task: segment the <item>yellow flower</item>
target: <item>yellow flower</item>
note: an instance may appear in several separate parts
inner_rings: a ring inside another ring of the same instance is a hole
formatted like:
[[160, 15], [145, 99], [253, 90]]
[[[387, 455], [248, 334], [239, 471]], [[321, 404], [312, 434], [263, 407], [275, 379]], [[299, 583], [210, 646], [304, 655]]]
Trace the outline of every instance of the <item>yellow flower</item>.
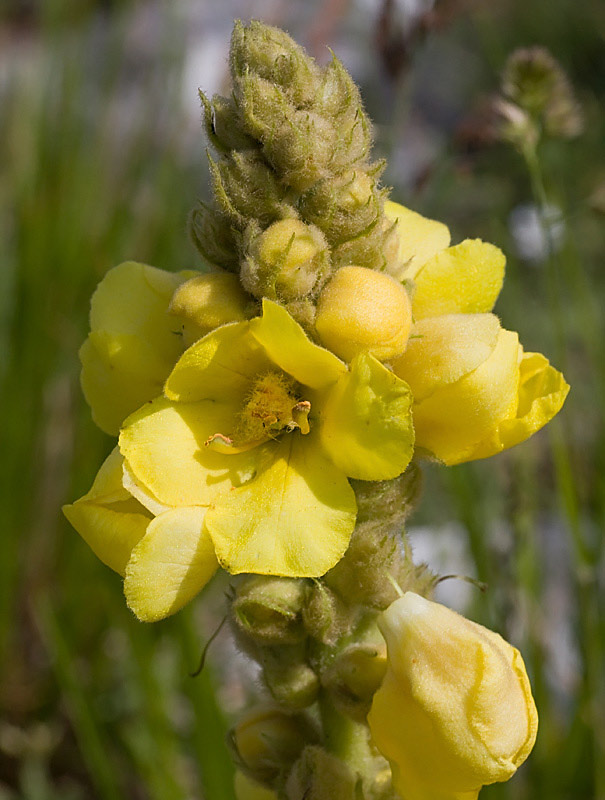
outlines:
[[154, 509], [155, 516], [124, 488], [124, 460], [116, 447], [104, 462], [89, 492], [74, 503], [63, 507], [66, 517], [99, 558], [106, 564], [125, 578], [124, 589], [130, 606], [140, 618], [146, 621], [158, 620], [177, 611], [197, 594], [212, 576], [218, 567], [212, 543], [203, 524], [205, 509], [196, 507]]
[[537, 714], [524, 664], [519, 652], [497, 634], [436, 603], [408, 591], [381, 615], [379, 625], [387, 643], [388, 665], [386, 677], [376, 693], [368, 720], [374, 742], [391, 764], [395, 789], [407, 800], [475, 800], [483, 785], [508, 780], [530, 753], [536, 738]]
[[423, 448], [448, 465], [491, 456], [528, 438], [547, 423], [561, 409], [569, 388], [562, 375], [539, 353], [524, 353], [516, 333], [505, 331], [491, 311], [502, 286], [505, 261], [500, 249], [477, 240], [468, 240], [449, 248], [449, 233], [443, 224], [429, 220], [394, 203], [386, 203], [387, 216], [397, 222], [400, 233], [400, 258], [402, 266], [399, 276], [412, 287], [412, 310], [415, 322], [406, 351], [392, 363], [395, 373], [409, 384], [414, 396], [413, 412], [417, 447]]
[[[182, 355], [166, 381], [163, 395], [141, 407], [125, 421], [119, 443], [123, 464], [114, 453], [110, 464], [116, 485], [126, 487], [118, 502], [137, 502], [137, 513], [148, 521], [143, 536], [139, 519], [136, 537], [121, 539], [120, 571], [126, 570], [125, 591], [128, 603], [140, 619], [153, 620], [174, 612], [199, 591], [216, 568], [216, 558], [227, 571], [301, 577], [320, 576], [334, 566], [346, 550], [356, 519], [356, 498], [347, 477], [380, 481], [401, 475], [412, 457], [414, 437], [410, 411], [411, 397], [408, 385], [369, 354], [358, 355], [348, 367], [330, 352], [312, 343], [298, 324], [278, 305], [265, 299], [261, 318], [221, 326], [194, 344]], [[121, 512], [94, 485], [90, 493], [65, 510], [69, 519], [105, 562], [117, 568], [109, 551], [114, 546], [106, 531], [108, 514]], [[115, 518], [116, 530], [127, 530], [126, 518]]]
[[115, 435], [126, 416], [157, 395], [174, 364], [184, 349], [182, 339], [178, 334], [179, 326], [167, 312], [172, 295], [177, 287], [196, 273], [190, 271], [172, 273], [134, 262], [126, 262], [110, 270], [99, 284], [92, 298], [90, 316], [90, 333], [80, 350], [82, 388], [96, 424], [107, 433]]

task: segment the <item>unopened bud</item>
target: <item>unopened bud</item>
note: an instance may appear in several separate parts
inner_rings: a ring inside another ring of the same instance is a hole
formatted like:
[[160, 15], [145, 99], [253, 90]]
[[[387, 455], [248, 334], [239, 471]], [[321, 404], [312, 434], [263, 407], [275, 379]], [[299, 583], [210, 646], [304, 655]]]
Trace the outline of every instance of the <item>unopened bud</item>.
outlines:
[[305, 714], [289, 714], [275, 707], [269, 706], [251, 710], [240, 719], [231, 731], [228, 739], [238, 764], [245, 773], [259, 782], [270, 785], [277, 777], [290, 769], [305, 746], [317, 741], [318, 737], [315, 727]]
[[380, 193], [376, 188], [376, 179], [360, 168], [334, 180], [325, 180], [317, 184], [302, 197], [300, 204], [301, 212], [307, 220], [321, 228], [329, 242], [333, 245], [359, 235], [377, 223], [381, 212]]
[[258, 782], [252, 779], [239, 770], [235, 773], [234, 784], [235, 796], [236, 800], [277, 800], [277, 794], [271, 789], [267, 788]]
[[232, 607], [234, 621], [243, 632], [260, 644], [291, 644], [299, 641], [305, 637], [301, 614], [305, 598], [305, 580], [268, 576], [254, 575], [243, 581], [237, 588]]
[[342, 649], [321, 675], [322, 686], [329, 691], [335, 706], [339, 712], [363, 723], [371, 706], [373, 696], [381, 684], [386, 671], [386, 646], [377, 626], [364, 637], [367, 641], [358, 641]]
[[232, 36], [230, 54], [231, 73], [235, 82], [248, 73], [255, 73], [267, 81], [280, 85], [296, 105], [306, 105], [313, 101], [320, 86], [321, 72], [314, 60], [283, 30], [255, 21], [246, 26], [236, 20]]
[[356, 796], [355, 786], [357, 782], [357, 777], [343, 761], [325, 750], [317, 746], [307, 746], [289, 775], [286, 785], [286, 797], [290, 800], [343, 800], [355, 800]]
[[249, 247], [249, 255], [242, 267], [241, 278], [244, 287], [257, 297], [268, 296], [288, 301], [302, 298], [314, 292], [324, 281], [330, 270], [329, 250], [325, 238], [319, 229], [296, 219], [285, 219], [274, 223], [263, 232], [253, 237]]
[[242, 127], [237, 108], [233, 100], [217, 95], [213, 97], [211, 102], [200, 90], [199, 95], [202, 102], [206, 132], [209, 142], [220, 152], [229, 152], [236, 149], [241, 150], [249, 150], [255, 146], [254, 140], [245, 134]]
[[190, 346], [195, 341], [213, 329], [227, 323], [246, 320], [250, 299], [243, 290], [237, 276], [226, 271], [196, 276], [178, 287], [172, 298], [168, 311], [182, 320], [183, 330], [186, 346]]
[[209, 264], [226, 269], [232, 272], [237, 272], [239, 268], [238, 244], [232, 227], [228, 221], [218, 210], [211, 208], [200, 202], [190, 213], [188, 224], [189, 232], [193, 243], [201, 255]]
[[321, 293], [317, 307], [316, 328], [322, 343], [346, 361], [351, 361], [358, 353], [368, 353], [383, 361], [390, 360], [399, 356], [405, 351], [412, 323], [411, 305], [406, 289], [389, 275], [358, 266], [347, 266], [338, 270]]
[[348, 609], [336, 595], [333, 591], [328, 588], [323, 581], [318, 580], [308, 585], [305, 605], [303, 609], [303, 620], [305, 628], [310, 636], [325, 644], [331, 644], [342, 635], [349, 621], [350, 613]]
[[258, 657], [263, 667], [263, 676], [268, 689], [273, 697], [279, 705], [292, 710], [301, 710], [313, 704], [317, 698], [319, 687], [319, 679], [316, 673], [305, 661], [305, 642], [299, 645], [271, 647], [265, 647], [260, 650]]

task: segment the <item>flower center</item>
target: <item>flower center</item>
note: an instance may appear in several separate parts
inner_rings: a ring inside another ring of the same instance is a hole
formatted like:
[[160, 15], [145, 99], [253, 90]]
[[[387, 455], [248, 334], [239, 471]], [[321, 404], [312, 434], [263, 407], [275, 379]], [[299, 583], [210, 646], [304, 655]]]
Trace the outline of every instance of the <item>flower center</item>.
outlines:
[[298, 428], [303, 435], [309, 433], [310, 428], [308, 418], [311, 407], [310, 402], [300, 398], [300, 386], [291, 377], [279, 371], [270, 371], [257, 376], [254, 380], [237, 419], [233, 433], [229, 435], [218, 433], [210, 437], [205, 444], [220, 452], [227, 453], [242, 452], [271, 439], [275, 438], [284, 431], [290, 432]]

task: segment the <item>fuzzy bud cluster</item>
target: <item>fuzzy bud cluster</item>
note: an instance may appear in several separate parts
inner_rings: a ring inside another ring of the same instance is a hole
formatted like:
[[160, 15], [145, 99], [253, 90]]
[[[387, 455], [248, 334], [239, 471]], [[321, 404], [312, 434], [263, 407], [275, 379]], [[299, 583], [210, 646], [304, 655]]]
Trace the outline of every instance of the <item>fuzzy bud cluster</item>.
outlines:
[[396, 230], [384, 213], [385, 190], [378, 186], [382, 165], [370, 161], [371, 126], [363, 108], [356, 85], [336, 57], [323, 69], [282, 30], [253, 21], [248, 25], [236, 23], [231, 41], [230, 68], [233, 86], [232, 97], [202, 97], [206, 133], [215, 154], [209, 157], [214, 199], [211, 205], [199, 203], [190, 216], [190, 235], [204, 259], [214, 266], [238, 274], [244, 289], [255, 298], [269, 297], [282, 303], [307, 328], [313, 327], [317, 297], [335, 270], [352, 264], [371, 269], [388, 269], [398, 254]]

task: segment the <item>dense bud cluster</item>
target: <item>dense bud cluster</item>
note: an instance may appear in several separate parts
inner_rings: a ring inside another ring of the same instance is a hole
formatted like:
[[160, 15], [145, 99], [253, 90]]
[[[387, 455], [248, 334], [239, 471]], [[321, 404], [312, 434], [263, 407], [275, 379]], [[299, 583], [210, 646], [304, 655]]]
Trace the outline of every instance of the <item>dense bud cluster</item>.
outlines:
[[254, 21], [246, 26], [236, 22], [231, 43], [230, 68], [233, 85], [232, 99], [216, 96], [210, 100], [202, 95], [206, 133], [217, 157], [209, 156], [214, 198], [213, 205], [199, 204], [190, 215], [190, 235], [204, 259], [216, 267], [239, 273], [243, 287], [256, 298], [269, 297], [285, 304], [292, 315], [312, 330], [316, 297], [334, 270], [350, 264], [381, 270], [393, 266], [398, 254], [396, 228], [384, 215], [385, 190], [378, 186], [383, 164], [370, 162], [371, 126], [363, 108], [356, 85], [336, 57], [323, 69], [283, 31]]

